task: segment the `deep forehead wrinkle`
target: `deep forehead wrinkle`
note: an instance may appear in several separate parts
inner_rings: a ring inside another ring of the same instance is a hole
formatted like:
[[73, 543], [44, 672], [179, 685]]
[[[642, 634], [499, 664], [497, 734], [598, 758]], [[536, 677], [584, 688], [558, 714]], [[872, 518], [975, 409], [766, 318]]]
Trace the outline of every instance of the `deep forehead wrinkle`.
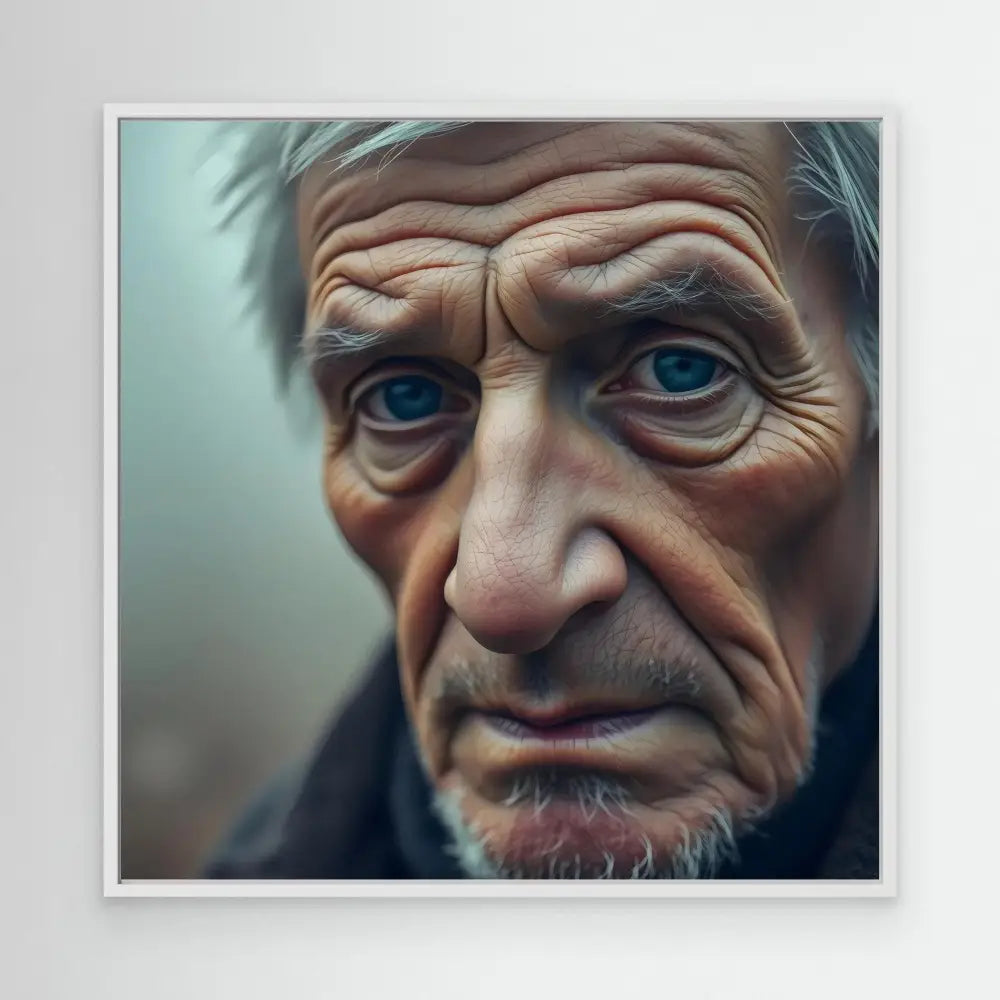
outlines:
[[[343, 175], [322, 161], [306, 172], [299, 189], [300, 225], [303, 253], [307, 253], [333, 229], [374, 216], [394, 206], [411, 201], [440, 201], [469, 206], [496, 205], [563, 175], [626, 169], [639, 164], [679, 164], [731, 172], [754, 178], [761, 189], [772, 195], [780, 191], [786, 159], [787, 135], [778, 125], [717, 125], [707, 134], [702, 123], [613, 122], [595, 124], [547, 135], [538, 135], [539, 123], [526, 123], [528, 144], [511, 152], [509, 139], [501, 143], [498, 157], [484, 162], [464, 163], [445, 154], [464, 145], [477, 148], [481, 159], [489, 149], [491, 124], [473, 124], [448, 135], [421, 140], [387, 165], [374, 164]], [[572, 133], [572, 144], [564, 141]]]
[[[593, 329], [585, 323], [581, 325], [582, 335], [600, 328], [633, 324], [645, 317], [661, 316], [669, 311], [678, 316], [688, 313], [709, 314], [727, 318], [738, 324], [769, 323], [787, 326], [790, 321], [790, 303], [775, 304], [764, 297], [704, 268], [695, 269], [642, 285], [631, 294], [595, 304]], [[419, 352], [423, 340], [405, 329], [381, 330], [343, 326], [314, 328], [307, 331], [302, 345], [308, 365], [316, 372], [326, 365], [347, 359], [376, 358], [390, 350], [400, 349], [404, 344], [409, 350]]]
[[[483, 297], [487, 273], [497, 276], [496, 302], [533, 347], [551, 349], [603, 301], [635, 291], [638, 266], [647, 280], [704, 266], [716, 269], [746, 291], [767, 298], [778, 309], [787, 299], [779, 256], [788, 201], [784, 196], [788, 132], [779, 125], [717, 125], [708, 130], [682, 123], [596, 123], [551, 134], [534, 124], [521, 139], [505, 125], [501, 141], [494, 144], [496, 125], [476, 125], [436, 139], [420, 140], [381, 171], [368, 168], [343, 177], [322, 164], [304, 178], [300, 203], [300, 234], [308, 286], [310, 325], [370, 334], [428, 336], [435, 330], [454, 348], [458, 338], [478, 341], [485, 332]], [[481, 160], [489, 150], [493, 158], [484, 164], [441, 159], [450, 147], [460, 149], [463, 138]], [[465, 202], [456, 190], [463, 178], [481, 200]], [[363, 204], [373, 212], [349, 222]], [[529, 315], [522, 307], [532, 298], [536, 303]]]
[[771, 231], [768, 195], [754, 179], [734, 172], [684, 164], [638, 164], [623, 170], [563, 174], [519, 193], [505, 201], [486, 205], [461, 205], [451, 201], [422, 200], [398, 203], [366, 219], [318, 230], [313, 241], [313, 274], [320, 272], [325, 263], [350, 252], [415, 238], [454, 239], [491, 249], [524, 227], [558, 217], [600, 212], [605, 209], [627, 209], [660, 201], [697, 202], [738, 215], [752, 229], [769, 259], [778, 262], [775, 234]]

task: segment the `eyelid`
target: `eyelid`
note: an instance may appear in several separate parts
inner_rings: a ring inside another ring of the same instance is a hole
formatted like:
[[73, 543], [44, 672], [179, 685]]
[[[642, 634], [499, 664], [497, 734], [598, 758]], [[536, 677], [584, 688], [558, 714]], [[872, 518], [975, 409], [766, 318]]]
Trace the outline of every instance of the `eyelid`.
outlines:
[[370, 368], [346, 388], [344, 396], [349, 410], [354, 410], [364, 395], [394, 378], [418, 375], [439, 383], [445, 391], [458, 395], [467, 395], [440, 367], [425, 359], [392, 359]]
[[[351, 386], [347, 407], [348, 418], [371, 434], [380, 435], [396, 443], [417, 439], [432, 432], [436, 433], [465, 426], [477, 416], [479, 403], [478, 394], [461, 385], [457, 379], [434, 364], [423, 361], [397, 361], [368, 371]], [[423, 377], [438, 384], [442, 391], [441, 408], [435, 412], [412, 420], [390, 418], [370, 411], [366, 404], [367, 398], [383, 389], [387, 383], [395, 379], [409, 376]]]
[[632, 368], [649, 355], [659, 350], [671, 348], [688, 350], [708, 356], [729, 370], [745, 376], [747, 369], [731, 349], [716, 338], [688, 330], [660, 330], [641, 337], [637, 342], [630, 344], [624, 361], [614, 367], [609, 375], [603, 379], [597, 392], [602, 395], [609, 387], [622, 379]]
[[755, 338], [744, 328], [739, 327], [715, 315], [693, 315], [685, 317], [672, 317], [652, 318], [639, 337], [633, 339], [634, 343], [653, 342], [663, 337], [680, 339], [691, 338], [700, 345], [711, 345], [696, 348], [709, 353], [716, 353], [726, 362], [744, 373], [763, 366]]

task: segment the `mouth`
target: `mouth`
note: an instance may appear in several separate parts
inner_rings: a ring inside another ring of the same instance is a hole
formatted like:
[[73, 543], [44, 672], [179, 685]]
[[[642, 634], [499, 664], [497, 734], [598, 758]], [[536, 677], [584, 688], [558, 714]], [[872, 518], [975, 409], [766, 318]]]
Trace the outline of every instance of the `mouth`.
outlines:
[[742, 775], [747, 709], [735, 678], [715, 654], [679, 622], [654, 634], [640, 647], [625, 651], [581, 619], [581, 626], [530, 657], [492, 654], [477, 648], [461, 631], [444, 635], [440, 651], [425, 668], [415, 700], [415, 725], [426, 770], [456, 845], [474, 871], [489, 871], [494, 864], [527, 877], [549, 877], [549, 863], [580, 865], [585, 877], [597, 877], [610, 865], [611, 877], [627, 877], [645, 859], [668, 867], [675, 853], [709, 835], [721, 816], [729, 832], [764, 801], [761, 790]]
[[468, 710], [457, 728], [452, 747], [453, 763], [469, 784], [494, 803], [502, 803], [524, 774], [544, 769], [608, 775], [635, 790], [647, 802], [687, 791], [710, 769], [720, 766], [727, 759], [714, 724], [702, 711], [675, 703], [629, 705], [604, 703], [549, 708], [499, 707]]
[[487, 861], [532, 877], [548, 877], [549, 863], [579, 865], [588, 879], [610, 869], [613, 877], [628, 877], [636, 865], [668, 862], [691, 838], [711, 828], [715, 816], [741, 815], [754, 794], [739, 781], [729, 737], [729, 720], [739, 712], [738, 696], [728, 689], [726, 675], [695, 665], [679, 667], [652, 661], [637, 666], [614, 688], [594, 670], [555, 665], [548, 671], [553, 683], [532, 691], [513, 666], [503, 662], [475, 676], [481, 683], [442, 685], [429, 702], [428, 730], [441, 741], [431, 771], [438, 795], [456, 811], [450, 828], [478, 844]]
[[601, 709], [517, 713], [501, 711], [487, 711], [482, 713], [484, 721], [500, 734], [514, 740], [558, 743], [595, 740], [617, 736], [645, 723], [655, 715], [660, 707], [654, 706], [649, 708], [617, 710], [612, 708]]

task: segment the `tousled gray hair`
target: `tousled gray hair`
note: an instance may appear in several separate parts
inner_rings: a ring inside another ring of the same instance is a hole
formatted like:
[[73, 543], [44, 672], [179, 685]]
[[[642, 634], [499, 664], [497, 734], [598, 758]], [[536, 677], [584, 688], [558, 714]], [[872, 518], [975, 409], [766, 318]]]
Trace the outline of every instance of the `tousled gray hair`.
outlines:
[[[345, 121], [257, 121], [228, 124], [228, 135], [235, 138], [234, 163], [218, 194], [226, 208], [223, 226], [238, 218], [248, 219], [252, 232], [242, 274], [273, 346], [279, 381], [285, 387], [300, 360], [305, 317], [305, 289], [299, 266], [294, 203], [296, 178], [325, 155], [337, 170], [380, 157], [385, 164], [417, 140], [463, 127], [464, 121]], [[879, 126], [877, 121], [787, 122], [797, 151], [789, 176], [789, 192], [797, 201], [799, 217], [812, 222], [812, 237], [834, 243], [851, 280], [851, 299], [848, 303], [851, 347], [870, 400], [870, 427], [877, 426], [879, 371]]]

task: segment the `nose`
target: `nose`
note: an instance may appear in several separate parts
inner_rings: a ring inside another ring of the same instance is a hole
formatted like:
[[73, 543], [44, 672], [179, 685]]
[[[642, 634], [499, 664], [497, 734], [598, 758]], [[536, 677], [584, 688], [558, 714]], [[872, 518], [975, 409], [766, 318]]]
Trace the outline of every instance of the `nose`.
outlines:
[[479, 644], [499, 653], [527, 654], [547, 645], [573, 615], [592, 604], [617, 600], [628, 585], [625, 559], [615, 540], [600, 526], [596, 491], [588, 486], [587, 470], [594, 467], [580, 452], [579, 437], [562, 433], [549, 421], [515, 399], [482, 407], [474, 446], [475, 484], [461, 524], [457, 561], [445, 584], [445, 601]]

